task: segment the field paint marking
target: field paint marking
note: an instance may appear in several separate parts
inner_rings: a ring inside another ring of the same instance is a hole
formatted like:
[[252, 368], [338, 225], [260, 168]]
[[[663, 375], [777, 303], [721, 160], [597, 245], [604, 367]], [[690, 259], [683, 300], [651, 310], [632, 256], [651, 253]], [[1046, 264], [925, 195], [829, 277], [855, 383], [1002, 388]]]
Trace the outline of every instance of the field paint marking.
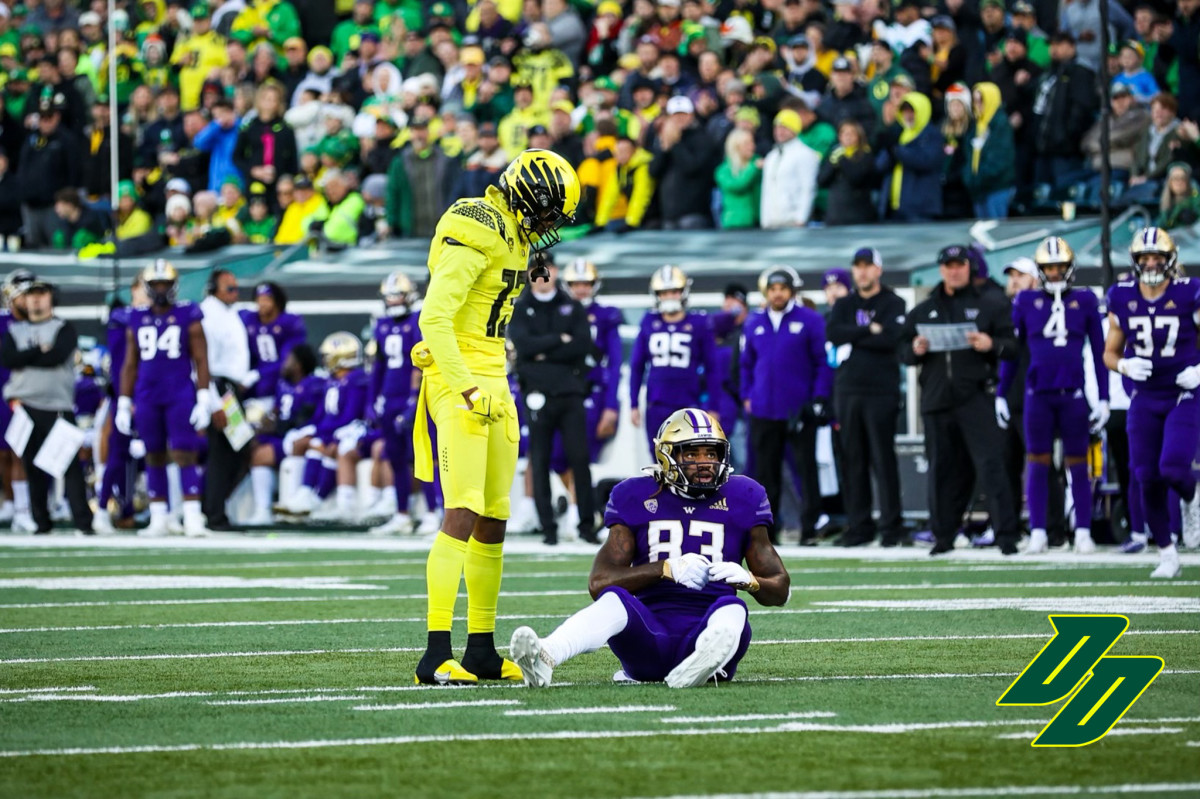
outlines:
[[[985, 672], [983, 673], [925, 673], [903, 674], [847, 675], [810, 675], [791, 677], [763, 677], [738, 679], [738, 683], [810, 682], [860, 680], [938, 679], [1001, 678], [1017, 677], [1020, 672]], [[1166, 675], [1187, 675], [1200, 673], [1200, 670], [1174, 670], [1166, 669], [1160, 673]]]
[[[795, 639], [780, 639], [753, 641], [752, 644], [763, 645], [781, 645], [804, 644], [897, 642], [920, 641], [950, 641], [1016, 639], [1046, 639], [1046, 633], [1027, 633], [1023, 634], [960, 635], [930, 635], [871, 637], [821, 638]], [[1138, 630], [1125, 632], [1126, 635], [1200, 635], [1200, 630]]]
[[[404, 623], [426, 623], [426, 617], [409, 617], [405, 618], [358, 618], [240, 621], [173, 623], [129, 625], [111, 625], [16, 628], [0, 629], [0, 634], [129, 630], [149, 630], [187, 628], [206, 628], [291, 626], [335, 624]], [[537, 614], [535, 615], [498, 615], [497, 619], [565, 619], [564, 614]], [[455, 617], [455, 620], [465, 621], [465, 617]]]
[[503, 715], [516, 717], [597, 714], [621, 713], [660, 712], [674, 712], [677, 708], [671, 705], [646, 706], [630, 705], [622, 706], [604, 706], [565, 708], [515, 710], [505, 711]]
[[357, 711], [381, 711], [423, 709], [434, 709], [468, 707], [499, 706], [510, 706], [523, 704], [518, 700], [479, 700], [472, 701], [430, 702], [382, 705], [363, 705], [352, 708]]
[[[73, 602], [0, 604], [0, 609], [36, 609], [82, 607], [181, 605], [206, 604], [233, 604], [271, 602], [289, 602], [378, 601], [427, 600], [427, 594], [392, 595], [381, 593], [370, 595], [318, 597], [305, 596], [295, 597], [249, 597], [148, 600], [86, 601]], [[586, 599], [588, 593], [582, 588], [578, 590], [544, 591], [538, 592], [501, 592], [500, 597], [532, 597], [573, 596]]]
[[0, 699], [1, 703], [17, 703], [63, 701], [94, 702], [105, 702], [122, 703], [164, 698], [185, 698], [212, 696], [211, 692], [198, 692], [181, 691], [162, 694], [124, 695], [107, 695], [80, 693], [42, 693], [16, 698]]
[[709, 723], [743, 721], [800, 719], [805, 718], [832, 718], [837, 716], [835, 712], [823, 711], [807, 711], [776, 714], [751, 714], [712, 716], [691, 716], [667, 717], [660, 719], [660, 723], [673, 724]]
[[676, 795], [671, 797], [659, 797], [655, 799], [968, 799], [972, 797], [1004, 797], [1058, 795], [1080, 796], [1114, 794], [1155, 794], [1181, 792], [1190, 792], [1200, 789], [1200, 783], [1159, 783], [1155, 784], [1127, 784], [1090, 786], [1068, 785], [992, 786], [973, 788], [931, 788], [848, 791], [824, 791], [770, 792], [747, 794]]
[[376, 559], [308, 561], [301, 560], [285, 561], [246, 561], [215, 563], [133, 563], [122, 565], [46, 566], [0, 567], [0, 575], [28, 573], [97, 573], [134, 570], [161, 571], [200, 569], [257, 569], [298, 567], [317, 568], [334, 568], [356, 566], [384, 567], [393, 565], [402, 566], [424, 566], [427, 559]]
[[97, 690], [95, 686], [75, 686], [73, 687], [50, 687], [36, 688], [14, 689], [0, 689], [0, 695], [43, 693], [52, 693], [56, 694], [68, 692], [84, 692]]
[[[388, 693], [431, 690], [429, 686], [406, 685], [402, 686], [365, 686], [344, 688], [269, 689], [257, 691], [172, 692], [156, 694], [128, 695], [107, 695], [82, 693], [99, 690], [94, 686], [2, 690], [0, 694], [15, 694], [29, 692], [28, 696], [0, 699], [0, 703], [13, 703], [39, 701], [127, 702], [190, 697], [258, 697], [287, 695], [291, 694], [308, 696], [322, 694], [335, 695]], [[496, 684], [475, 686], [441, 686], [442, 689], [472, 688], [476, 691], [513, 688], [523, 688], [523, 685]], [[555, 687], [568, 686], [573, 683], [555, 683]], [[246, 700], [227, 704], [253, 704]], [[515, 701], [504, 700], [509, 704], [520, 704]]]
[[0, 579], [0, 589], [24, 588], [54, 591], [111, 591], [166, 590], [263, 589], [304, 590], [386, 590], [386, 587], [355, 581], [361, 578], [349, 577], [245, 578], [228, 576], [161, 575], [128, 574], [108, 577], [69, 577]]
[[210, 701], [203, 703], [212, 706], [251, 706], [262, 705], [346, 701], [359, 701], [369, 698], [364, 695], [317, 695], [313, 696], [284, 697], [271, 699]]
[[[962, 599], [956, 598], [909, 600], [841, 600], [814, 602], [826, 610], [884, 611], [889, 612], [947, 612], [1012, 610], [1034, 612], [1118, 613], [1123, 615], [1138, 614], [1171, 614], [1200, 612], [1200, 597], [1186, 597], [1132, 595], [1105, 596], [972, 598]], [[1164, 581], [1159, 585], [1169, 585]]]
[[[1157, 735], [1182, 733], [1184, 728], [1174, 727], [1132, 728], [1125, 728], [1117, 727], [1109, 731], [1106, 735]], [[1025, 740], [1032, 740], [1040, 734], [1041, 730], [1032, 730], [1024, 732], [997, 735], [996, 739]]]

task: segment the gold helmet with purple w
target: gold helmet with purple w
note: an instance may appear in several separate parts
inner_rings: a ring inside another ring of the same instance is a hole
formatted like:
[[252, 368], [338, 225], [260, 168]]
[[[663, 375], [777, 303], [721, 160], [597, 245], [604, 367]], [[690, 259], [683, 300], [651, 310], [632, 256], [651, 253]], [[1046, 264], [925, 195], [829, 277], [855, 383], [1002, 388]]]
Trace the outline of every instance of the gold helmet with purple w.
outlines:
[[[710, 495], [726, 483], [732, 473], [729, 442], [719, 422], [706, 411], [696, 408], [685, 408], [672, 413], [660, 427], [654, 441], [657, 479], [677, 495], [698, 498]], [[695, 447], [713, 447], [716, 451], [716, 459], [709, 464], [691, 462], [684, 458], [687, 450]]]

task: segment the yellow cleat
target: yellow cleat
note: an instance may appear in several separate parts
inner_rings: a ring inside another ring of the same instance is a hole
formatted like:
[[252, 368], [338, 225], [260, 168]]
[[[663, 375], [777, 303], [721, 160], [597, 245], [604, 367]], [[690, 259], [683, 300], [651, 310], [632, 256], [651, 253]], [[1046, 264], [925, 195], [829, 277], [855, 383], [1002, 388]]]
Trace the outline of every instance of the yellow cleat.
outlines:
[[524, 682], [524, 677], [523, 672], [520, 666], [511, 660], [504, 659], [501, 670], [500, 679], [505, 681]]
[[[476, 675], [464, 669], [458, 661], [451, 659], [445, 661], [430, 675], [423, 675], [419, 672], [414, 675], [414, 684], [441, 685], [476, 685], [479, 679]], [[521, 679], [519, 669], [515, 664], [511, 664], [518, 674], [517, 679]]]

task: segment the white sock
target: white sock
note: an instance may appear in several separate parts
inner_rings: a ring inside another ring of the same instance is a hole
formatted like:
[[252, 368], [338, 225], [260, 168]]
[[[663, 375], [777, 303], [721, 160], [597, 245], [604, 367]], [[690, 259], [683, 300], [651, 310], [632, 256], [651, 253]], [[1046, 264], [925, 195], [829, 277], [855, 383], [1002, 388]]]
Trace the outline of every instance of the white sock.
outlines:
[[260, 513], [265, 514], [270, 512], [274, 481], [274, 471], [271, 467], [263, 466], [255, 466], [250, 469], [255, 509]]
[[20, 513], [30, 513], [30, 497], [28, 481], [13, 481], [12, 486], [14, 497], [15, 512]]
[[747, 618], [747, 610], [741, 605], [732, 604], [723, 606], [712, 613], [706, 628], [725, 627], [741, 632], [745, 625]]
[[164, 522], [168, 514], [168, 507], [166, 501], [158, 501], [156, 502], [151, 502], [149, 506], [152, 523], [160, 520]]
[[357, 490], [355, 486], [351, 485], [338, 485], [336, 491], [336, 503], [339, 513], [346, 514], [351, 514], [355, 511], [357, 496]]
[[542, 640], [542, 646], [557, 665], [571, 658], [600, 648], [612, 637], [625, 629], [628, 624], [628, 613], [620, 599], [615, 594], [607, 593], [563, 622], [550, 636]]
[[189, 526], [196, 525], [203, 526], [205, 521], [202, 513], [200, 500], [183, 500], [183, 514], [185, 525]]
[[1090, 538], [1090, 528], [1084, 528], [1080, 527], [1075, 529], [1074, 534], [1075, 539], [1077, 540], [1081, 538]]
[[373, 485], [366, 487], [363, 491], [365, 502], [365, 507], [372, 507], [380, 501], [382, 494], [382, 489]]
[[1131, 532], [1129, 537], [1133, 540], [1144, 544], [1148, 543], [1149, 537], [1146, 532]]
[[1179, 558], [1177, 549], [1175, 544], [1173, 543], [1165, 547], [1160, 548], [1160, 562], [1169, 562], [1178, 563]]

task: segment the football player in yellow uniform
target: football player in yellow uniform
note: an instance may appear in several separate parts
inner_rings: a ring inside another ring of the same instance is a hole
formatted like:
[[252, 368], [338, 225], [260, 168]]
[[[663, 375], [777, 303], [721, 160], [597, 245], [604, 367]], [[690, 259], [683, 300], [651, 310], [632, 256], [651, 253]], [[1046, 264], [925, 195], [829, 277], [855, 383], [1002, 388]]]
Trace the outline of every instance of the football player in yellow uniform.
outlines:
[[[425, 409], [437, 427], [438, 459], [446, 510], [443, 525], [432, 546], [427, 563], [429, 644], [415, 671], [417, 684], [474, 684], [480, 679], [522, 680], [520, 668], [497, 654], [493, 638], [502, 567], [502, 549], [519, 444], [519, 423], [506, 378], [505, 333], [516, 300], [526, 282], [529, 258], [559, 242], [558, 228], [571, 222], [580, 198], [580, 184], [571, 164], [554, 152], [530, 148], [516, 157], [484, 197], [459, 200], [444, 213], [433, 236], [428, 263], [431, 277], [419, 320], [424, 340], [413, 348], [413, 364], [423, 370], [414, 434], [415, 472], [419, 480], [432, 481], [433, 462]], [[455, 660], [451, 646], [451, 625], [460, 579], [466, 576], [468, 640], [462, 662]], [[535, 266], [528, 277], [549, 276], [542, 266]]]

